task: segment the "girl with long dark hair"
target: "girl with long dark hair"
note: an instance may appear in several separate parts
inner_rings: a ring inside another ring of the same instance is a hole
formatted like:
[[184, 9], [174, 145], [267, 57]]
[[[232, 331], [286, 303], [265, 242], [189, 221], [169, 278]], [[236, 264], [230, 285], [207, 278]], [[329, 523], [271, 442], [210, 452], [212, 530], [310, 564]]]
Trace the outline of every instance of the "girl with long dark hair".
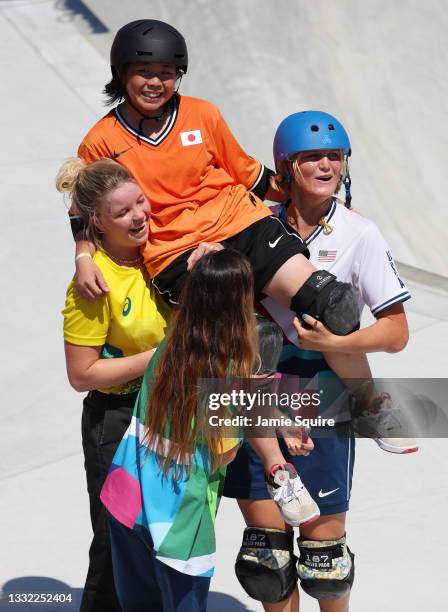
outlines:
[[214, 525], [218, 492], [224, 478], [220, 467], [233, 459], [239, 446], [239, 439], [217, 437], [205, 426], [206, 408], [199, 398], [198, 381], [202, 379], [249, 378], [257, 352], [253, 295], [253, 275], [249, 261], [237, 252], [228, 249], [203, 256], [188, 277], [177, 311], [168, 332], [146, 371], [130, 426], [117, 451], [100, 497], [109, 512], [116, 588], [123, 610], [205, 611], [210, 578], [213, 572], [215, 546]]

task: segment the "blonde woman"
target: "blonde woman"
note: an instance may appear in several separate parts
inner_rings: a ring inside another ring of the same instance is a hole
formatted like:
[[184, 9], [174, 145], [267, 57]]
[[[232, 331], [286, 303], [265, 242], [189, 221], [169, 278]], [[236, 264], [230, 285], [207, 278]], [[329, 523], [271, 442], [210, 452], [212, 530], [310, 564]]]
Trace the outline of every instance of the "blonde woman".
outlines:
[[120, 610], [114, 587], [110, 549], [104, 510], [99, 499], [99, 493], [117, 446], [129, 423], [144, 371], [156, 348], [164, 336], [171, 311], [159, 297], [150, 283], [140, 252], [140, 247], [147, 242], [151, 206], [129, 171], [111, 160], [102, 160], [88, 166], [81, 159], [73, 158], [63, 165], [56, 179], [57, 190], [69, 195], [84, 223], [87, 235], [98, 246], [93, 258], [107, 280], [110, 291], [92, 304], [79, 297], [72, 282], [67, 289], [66, 302], [63, 312], [65, 349], [68, 377], [71, 384], [77, 391], [88, 392], [83, 402], [82, 425], [82, 437], [92, 526], [94, 534], [90, 549], [90, 561], [80, 610]]
[[[277, 130], [274, 142], [274, 155], [278, 172], [277, 182], [289, 188], [291, 199], [278, 210], [280, 218], [298, 233], [309, 250], [313, 264], [324, 262], [329, 270], [354, 287], [360, 306], [368, 305], [376, 319], [374, 323], [347, 336], [336, 336], [316, 319], [304, 313], [300, 320], [294, 318], [294, 313], [268, 298], [261, 302], [265, 309], [282, 328], [287, 339], [278, 369], [282, 373], [316, 381], [317, 389], [333, 390], [335, 398], [345, 387], [336, 379], [365, 379], [366, 416], [378, 429], [388, 410], [386, 395], [375, 391], [365, 353], [374, 351], [397, 352], [406, 347], [408, 330], [403, 304], [410, 296], [396, 270], [388, 246], [374, 223], [350, 210], [351, 197], [347, 163], [351, 144], [344, 128], [335, 117], [321, 111], [309, 111], [294, 114], [284, 119]], [[345, 521], [350, 499], [355, 453], [353, 432], [348, 411], [340, 414], [336, 430], [322, 428], [311, 430], [315, 450], [307, 457], [297, 456], [281, 443], [285, 459], [293, 464], [319, 507], [321, 516], [313, 523], [300, 526], [298, 572], [293, 551], [293, 533], [267, 495], [262, 464], [246, 443], [228, 470], [224, 494], [236, 498], [248, 525], [236, 566], [237, 576], [248, 594], [263, 602], [266, 612], [299, 612], [298, 576], [304, 590], [318, 601], [321, 612], [347, 612], [354, 575], [354, 556], [347, 545]], [[377, 443], [385, 450], [396, 453], [417, 451], [415, 439], [381, 437], [376, 433]], [[343, 182], [346, 190], [345, 204], [334, 196]], [[327, 406], [324, 392], [321, 407]]]

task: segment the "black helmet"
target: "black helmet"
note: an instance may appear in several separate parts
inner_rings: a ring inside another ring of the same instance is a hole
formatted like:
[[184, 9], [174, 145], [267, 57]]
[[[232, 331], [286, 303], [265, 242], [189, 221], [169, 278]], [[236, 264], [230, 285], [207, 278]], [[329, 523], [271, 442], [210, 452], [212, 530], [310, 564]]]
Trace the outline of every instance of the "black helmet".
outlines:
[[111, 48], [110, 61], [113, 75], [115, 69], [118, 73], [122, 66], [129, 63], [146, 62], [168, 63], [176, 65], [185, 74], [188, 66], [188, 54], [185, 39], [174, 27], [161, 21], [149, 19], [144, 19], [131, 22], [119, 29], [115, 37]]

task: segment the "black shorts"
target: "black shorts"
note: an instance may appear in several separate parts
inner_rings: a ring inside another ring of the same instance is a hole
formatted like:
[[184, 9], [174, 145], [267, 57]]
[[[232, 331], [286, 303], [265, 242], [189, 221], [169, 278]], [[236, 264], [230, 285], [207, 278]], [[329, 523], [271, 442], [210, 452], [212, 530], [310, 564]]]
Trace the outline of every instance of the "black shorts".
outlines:
[[[235, 235], [220, 242], [224, 246], [233, 249], [245, 255], [251, 263], [254, 274], [255, 284], [255, 297], [259, 300], [264, 287], [282, 265], [294, 255], [302, 254], [309, 259], [309, 253], [305, 244], [294, 230], [275, 216], [271, 215], [257, 222]], [[191, 249], [178, 257], [164, 270], [153, 279], [154, 285], [169, 305], [178, 304], [179, 296], [185, 282], [187, 273], [187, 261], [194, 249]]]

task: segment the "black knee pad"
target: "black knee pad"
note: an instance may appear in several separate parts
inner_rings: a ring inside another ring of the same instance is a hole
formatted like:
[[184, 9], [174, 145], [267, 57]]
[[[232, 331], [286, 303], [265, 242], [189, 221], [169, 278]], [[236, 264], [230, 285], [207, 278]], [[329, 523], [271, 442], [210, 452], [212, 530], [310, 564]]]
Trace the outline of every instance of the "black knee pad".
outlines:
[[276, 372], [283, 346], [283, 334], [282, 330], [278, 324], [256, 313], [256, 329], [258, 336], [259, 353], [253, 369], [253, 373], [258, 375], [269, 374]]
[[300, 319], [304, 313], [308, 314], [321, 321], [334, 333], [340, 335], [345, 335], [359, 328], [360, 312], [358, 300], [355, 291], [350, 284], [337, 281], [335, 275], [323, 270], [314, 272], [291, 300], [291, 309], [298, 314]]
[[350, 592], [354, 579], [354, 555], [348, 547], [345, 536], [337, 540], [321, 541], [298, 539], [300, 554], [298, 565], [298, 572], [302, 588], [308, 595], [319, 600], [341, 598]]
[[274, 603], [282, 601], [289, 597], [296, 586], [298, 577], [296, 567], [297, 559], [293, 552], [294, 534], [276, 530], [249, 527], [245, 529], [242, 544], [235, 565], [235, 573], [241, 585], [249, 596], [257, 600], [268, 603]]

